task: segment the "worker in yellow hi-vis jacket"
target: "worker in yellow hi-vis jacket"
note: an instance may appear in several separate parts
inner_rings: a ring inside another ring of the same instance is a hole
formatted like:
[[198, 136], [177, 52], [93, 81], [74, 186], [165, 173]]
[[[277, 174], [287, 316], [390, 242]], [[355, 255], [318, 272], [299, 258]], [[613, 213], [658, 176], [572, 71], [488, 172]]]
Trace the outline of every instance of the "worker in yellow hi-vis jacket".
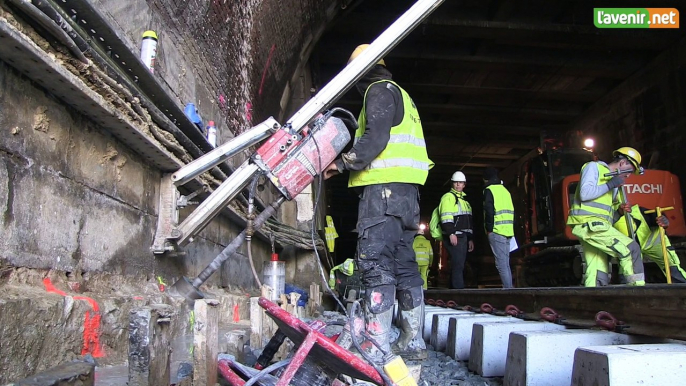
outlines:
[[[656, 214], [645, 214], [646, 209], [634, 204], [629, 212], [633, 221], [633, 227], [636, 231], [635, 238], [641, 249], [642, 255], [658, 265], [665, 274], [665, 268], [664, 259], [659, 230], [659, 227], [668, 228], [669, 222], [666, 216], [657, 217]], [[680, 266], [680, 261], [669, 240], [665, 235], [665, 243], [667, 248], [669, 268], [672, 280], [676, 283], [686, 283], [686, 273]], [[614, 228], [628, 236], [627, 223], [624, 216], [614, 223]]]
[[428, 272], [433, 260], [433, 251], [431, 243], [424, 236], [425, 225], [421, 224], [416, 236], [415, 237], [413, 243], [413, 248], [415, 252], [416, 259], [421, 276], [424, 281], [423, 289], [427, 289], [428, 285]]
[[331, 216], [327, 215], [326, 218], [327, 225], [325, 228], [325, 233], [327, 248], [330, 253], [334, 253], [335, 243], [335, 239], [339, 237], [337, 233]]

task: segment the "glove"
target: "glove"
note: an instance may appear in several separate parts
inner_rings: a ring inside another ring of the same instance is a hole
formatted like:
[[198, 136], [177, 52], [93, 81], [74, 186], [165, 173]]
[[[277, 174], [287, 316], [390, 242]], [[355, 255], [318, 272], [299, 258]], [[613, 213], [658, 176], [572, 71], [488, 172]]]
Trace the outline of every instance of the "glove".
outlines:
[[618, 176], [611, 177], [613, 178], [605, 184], [610, 188], [608, 189], [613, 189], [618, 187], [624, 183], [625, 179], [624, 177], [618, 175]]
[[669, 225], [669, 221], [667, 217], [663, 215], [658, 218], [657, 219], [657, 223], [660, 227], [667, 228]]

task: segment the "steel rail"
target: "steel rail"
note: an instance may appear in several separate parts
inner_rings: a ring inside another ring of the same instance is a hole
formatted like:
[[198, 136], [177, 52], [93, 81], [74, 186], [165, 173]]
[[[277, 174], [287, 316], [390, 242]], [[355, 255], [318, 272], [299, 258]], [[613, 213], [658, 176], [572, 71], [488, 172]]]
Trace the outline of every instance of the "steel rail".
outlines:
[[444, 305], [451, 301], [459, 307], [469, 305], [478, 310], [483, 303], [487, 303], [499, 311], [504, 311], [508, 305], [513, 305], [525, 313], [528, 318], [537, 317], [542, 308], [551, 307], [565, 319], [565, 324], [586, 327], [595, 324], [595, 316], [602, 311], [609, 313], [626, 325], [622, 329], [625, 333], [672, 339], [686, 340], [686, 285], [664, 285], [659, 284], [642, 287], [614, 286], [598, 288], [572, 287], [546, 288], [488, 289], [461, 290], [431, 289], [425, 291], [425, 300], [434, 302], [441, 299]]

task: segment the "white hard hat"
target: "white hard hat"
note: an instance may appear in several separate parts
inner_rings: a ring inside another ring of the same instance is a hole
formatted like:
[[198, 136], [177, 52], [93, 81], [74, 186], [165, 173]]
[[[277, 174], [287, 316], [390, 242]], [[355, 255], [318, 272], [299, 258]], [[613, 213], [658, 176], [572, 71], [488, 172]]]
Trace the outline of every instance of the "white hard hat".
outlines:
[[466, 182], [466, 178], [463, 172], [460, 171], [456, 171], [452, 176], [451, 181], [456, 182]]

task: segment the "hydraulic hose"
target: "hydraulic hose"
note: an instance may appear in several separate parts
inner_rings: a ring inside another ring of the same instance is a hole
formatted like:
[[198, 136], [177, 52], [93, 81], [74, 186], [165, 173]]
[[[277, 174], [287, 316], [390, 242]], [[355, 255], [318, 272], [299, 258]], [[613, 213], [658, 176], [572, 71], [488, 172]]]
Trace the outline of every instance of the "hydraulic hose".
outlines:
[[69, 49], [79, 60], [85, 64], [89, 63], [84, 54], [71, 37], [54, 21], [28, 0], [8, 0], [13, 4], [42, 26], [56, 38], [61, 43]]
[[[222, 263], [235, 253], [245, 239], [246, 237], [246, 230], [244, 230], [228, 245], [224, 249], [198, 276], [192, 283], [195, 288], [197, 288], [201, 285], [215, 272], [220, 268]], [[285, 201], [285, 197], [282, 196], [272, 203], [255, 218], [253, 225], [253, 229], [259, 229], [266, 221], [270, 217], [275, 214], [281, 204]]]
[[254, 177], [249, 190], [248, 202], [247, 225], [246, 230], [247, 252], [251, 269], [255, 280], [258, 285], [258, 289], [262, 287], [262, 284], [256, 271], [253, 258], [251, 244], [252, 236], [255, 230], [253, 222], [254, 218], [254, 203], [255, 191], [259, 177], [259, 175]]
[[258, 373], [254, 376], [249, 379], [243, 386], [251, 386], [255, 384], [261, 377], [277, 369], [289, 364], [292, 360], [292, 358], [289, 358], [282, 360], [271, 365], [265, 368]]

